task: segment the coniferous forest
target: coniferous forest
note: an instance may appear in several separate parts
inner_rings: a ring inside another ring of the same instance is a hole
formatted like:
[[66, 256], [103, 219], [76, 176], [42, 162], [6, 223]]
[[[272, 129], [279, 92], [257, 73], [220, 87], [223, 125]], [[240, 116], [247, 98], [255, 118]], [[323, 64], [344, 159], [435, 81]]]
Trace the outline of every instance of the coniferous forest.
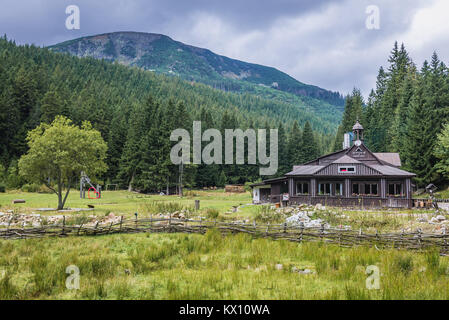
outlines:
[[447, 168], [448, 145], [444, 138], [449, 129], [445, 126], [449, 121], [449, 69], [439, 58], [436, 52], [419, 68], [413, 61], [403, 44], [395, 43], [388, 60], [389, 65], [387, 69], [380, 67], [377, 78], [376, 88], [372, 90], [365, 103], [359, 90], [355, 89], [346, 98], [345, 112], [334, 143], [334, 150], [341, 149], [344, 132], [351, 131], [352, 126], [358, 118], [365, 129], [365, 144], [374, 152], [399, 152], [403, 168], [417, 174], [415, 181], [417, 185], [422, 187], [430, 183], [444, 184], [448, 177]]
[[[365, 128], [365, 143], [373, 152], [400, 152], [403, 168], [417, 174], [416, 183], [421, 186], [429, 182], [445, 183], [447, 150], [444, 145], [444, 127], [449, 116], [449, 79], [448, 68], [435, 54], [418, 69], [403, 45], [395, 44], [388, 60], [388, 69], [379, 68], [376, 87], [365, 101], [358, 88], [346, 97], [345, 109], [341, 123], [338, 114], [323, 116], [313, 113], [306, 107], [258, 97], [254, 95], [225, 92], [205, 85], [186, 81], [91, 58], [77, 58], [33, 46], [19, 46], [5, 37], [0, 40], [0, 176], [8, 188], [18, 188], [28, 183], [18, 175], [17, 161], [27, 150], [26, 133], [43, 122], [49, 123], [58, 115], [64, 115], [76, 124], [88, 119], [108, 144], [107, 172], [102, 178], [102, 183], [116, 183], [122, 188], [131, 188], [146, 192], [164, 191], [178, 184], [179, 168], [171, 163], [169, 156], [173, 144], [169, 138], [172, 130], [182, 127], [192, 132], [192, 121], [201, 119], [203, 131], [209, 128], [225, 129], [278, 128], [279, 169], [276, 177], [290, 171], [292, 166], [311, 160], [322, 154], [341, 149], [343, 133], [350, 131], [357, 118]], [[222, 186], [227, 183], [241, 183], [260, 180], [258, 165], [201, 165], [186, 165], [183, 169], [183, 183], [189, 187]]]
[[[121, 187], [148, 192], [163, 191], [178, 185], [179, 168], [170, 162], [170, 150], [174, 143], [169, 140], [171, 131], [177, 128], [184, 128], [191, 132], [193, 120], [202, 120], [202, 129], [215, 128], [221, 130], [224, 139], [224, 129], [279, 128], [279, 166], [278, 175], [288, 172], [293, 165], [310, 160], [330, 149], [340, 117], [338, 113], [319, 116], [303, 105], [295, 105], [276, 100], [263, 99], [254, 95], [225, 92], [202, 84], [188, 82], [178, 79], [91, 58], [77, 58], [33, 46], [19, 46], [3, 37], [0, 41], [0, 174], [7, 188], [18, 188], [28, 184], [18, 174], [17, 160], [27, 151], [26, 133], [43, 122], [50, 123], [58, 115], [63, 115], [78, 125], [87, 120], [99, 131], [108, 145], [107, 165], [109, 169], [100, 182], [117, 184]], [[227, 183], [242, 183], [259, 180], [259, 165], [188, 165], [183, 168], [183, 184], [189, 187], [222, 186]]]

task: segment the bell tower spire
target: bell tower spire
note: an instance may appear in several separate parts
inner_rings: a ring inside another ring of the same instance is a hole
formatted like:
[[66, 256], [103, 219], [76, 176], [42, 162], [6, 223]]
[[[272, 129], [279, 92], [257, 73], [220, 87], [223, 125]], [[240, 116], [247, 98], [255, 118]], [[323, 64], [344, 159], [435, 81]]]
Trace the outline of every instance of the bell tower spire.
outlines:
[[353, 129], [354, 137], [355, 141], [363, 142], [364, 137], [363, 136], [364, 129], [362, 125], [359, 123], [358, 118], [355, 124], [352, 129]]

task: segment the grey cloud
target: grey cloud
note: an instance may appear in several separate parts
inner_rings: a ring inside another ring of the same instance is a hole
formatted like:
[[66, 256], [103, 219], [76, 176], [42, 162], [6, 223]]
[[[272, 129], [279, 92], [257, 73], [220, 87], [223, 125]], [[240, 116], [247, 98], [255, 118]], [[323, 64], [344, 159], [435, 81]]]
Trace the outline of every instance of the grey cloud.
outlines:
[[[5, 33], [19, 43], [32, 43], [43, 46], [87, 35], [117, 31], [136, 31], [162, 33], [185, 43], [208, 48], [217, 53], [246, 61], [276, 67], [301, 81], [344, 93], [349, 92], [353, 86], [360, 87], [366, 95], [374, 85], [377, 71], [380, 65], [385, 63], [394, 40], [404, 41], [411, 50], [411, 56], [420, 62], [434, 50], [442, 51], [442, 56], [449, 49], [447, 37], [436, 37], [421, 44], [415, 35], [421, 27], [414, 24], [417, 12], [441, 0], [426, 1], [422, 0], [347, 0], [337, 1], [323, 0], [307, 1], [279, 0], [275, 1], [261, 0], [234, 0], [226, 1], [194, 0], [190, 1], [168, 0], [164, 1], [124, 0], [94, 1], [90, 0], [30, 0], [25, 3], [15, 0], [2, 0], [2, 9], [0, 13], [0, 32]], [[81, 12], [81, 30], [65, 30], [65, 7], [72, 4], [79, 5]], [[365, 7], [372, 4], [379, 5], [381, 16], [381, 30], [367, 30], [365, 26]]]

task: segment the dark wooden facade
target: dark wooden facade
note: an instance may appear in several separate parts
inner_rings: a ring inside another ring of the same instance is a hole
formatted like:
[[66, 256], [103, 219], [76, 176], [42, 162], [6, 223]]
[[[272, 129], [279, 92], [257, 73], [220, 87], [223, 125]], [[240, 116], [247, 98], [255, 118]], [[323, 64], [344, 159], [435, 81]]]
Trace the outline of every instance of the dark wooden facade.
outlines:
[[357, 123], [354, 127], [354, 135], [359, 138], [352, 147], [324, 156], [299, 166], [294, 166], [292, 171], [288, 173], [282, 178], [267, 180], [261, 184], [252, 186], [254, 188], [270, 186], [270, 202], [277, 203], [284, 200], [285, 204], [299, 204], [304, 203], [314, 205], [319, 204], [331, 206], [370, 208], [412, 208], [412, 195], [411, 180], [415, 174], [399, 169], [400, 160], [398, 155], [385, 153], [379, 154], [372, 153], [363, 143], [363, 127]]

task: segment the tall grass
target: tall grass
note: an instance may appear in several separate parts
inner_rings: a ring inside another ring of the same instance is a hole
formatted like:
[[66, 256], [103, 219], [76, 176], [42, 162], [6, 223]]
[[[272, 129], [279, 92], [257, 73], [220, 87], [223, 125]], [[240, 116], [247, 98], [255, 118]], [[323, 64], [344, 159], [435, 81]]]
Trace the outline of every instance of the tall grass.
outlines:
[[[209, 230], [205, 235], [191, 234], [143, 234], [113, 235], [97, 237], [0, 241], [0, 299], [447, 299], [449, 295], [449, 277], [446, 273], [448, 259], [431, 250], [422, 253], [393, 250], [378, 251], [374, 248], [354, 248], [348, 249], [320, 243], [296, 243], [263, 239], [254, 239], [244, 234], [223, 237], [217, 230]], [[65, 270], [68, 265], [77, 265], [80, 270], [80, 290], [68, 290], [65, 286], [66, 275]], [[371, 265], [379, 266], [381, 290], [367, 290], [366, 285], [366, 268]], [[298, 271], [308, 269], [313, 272], [305, 275]]]

